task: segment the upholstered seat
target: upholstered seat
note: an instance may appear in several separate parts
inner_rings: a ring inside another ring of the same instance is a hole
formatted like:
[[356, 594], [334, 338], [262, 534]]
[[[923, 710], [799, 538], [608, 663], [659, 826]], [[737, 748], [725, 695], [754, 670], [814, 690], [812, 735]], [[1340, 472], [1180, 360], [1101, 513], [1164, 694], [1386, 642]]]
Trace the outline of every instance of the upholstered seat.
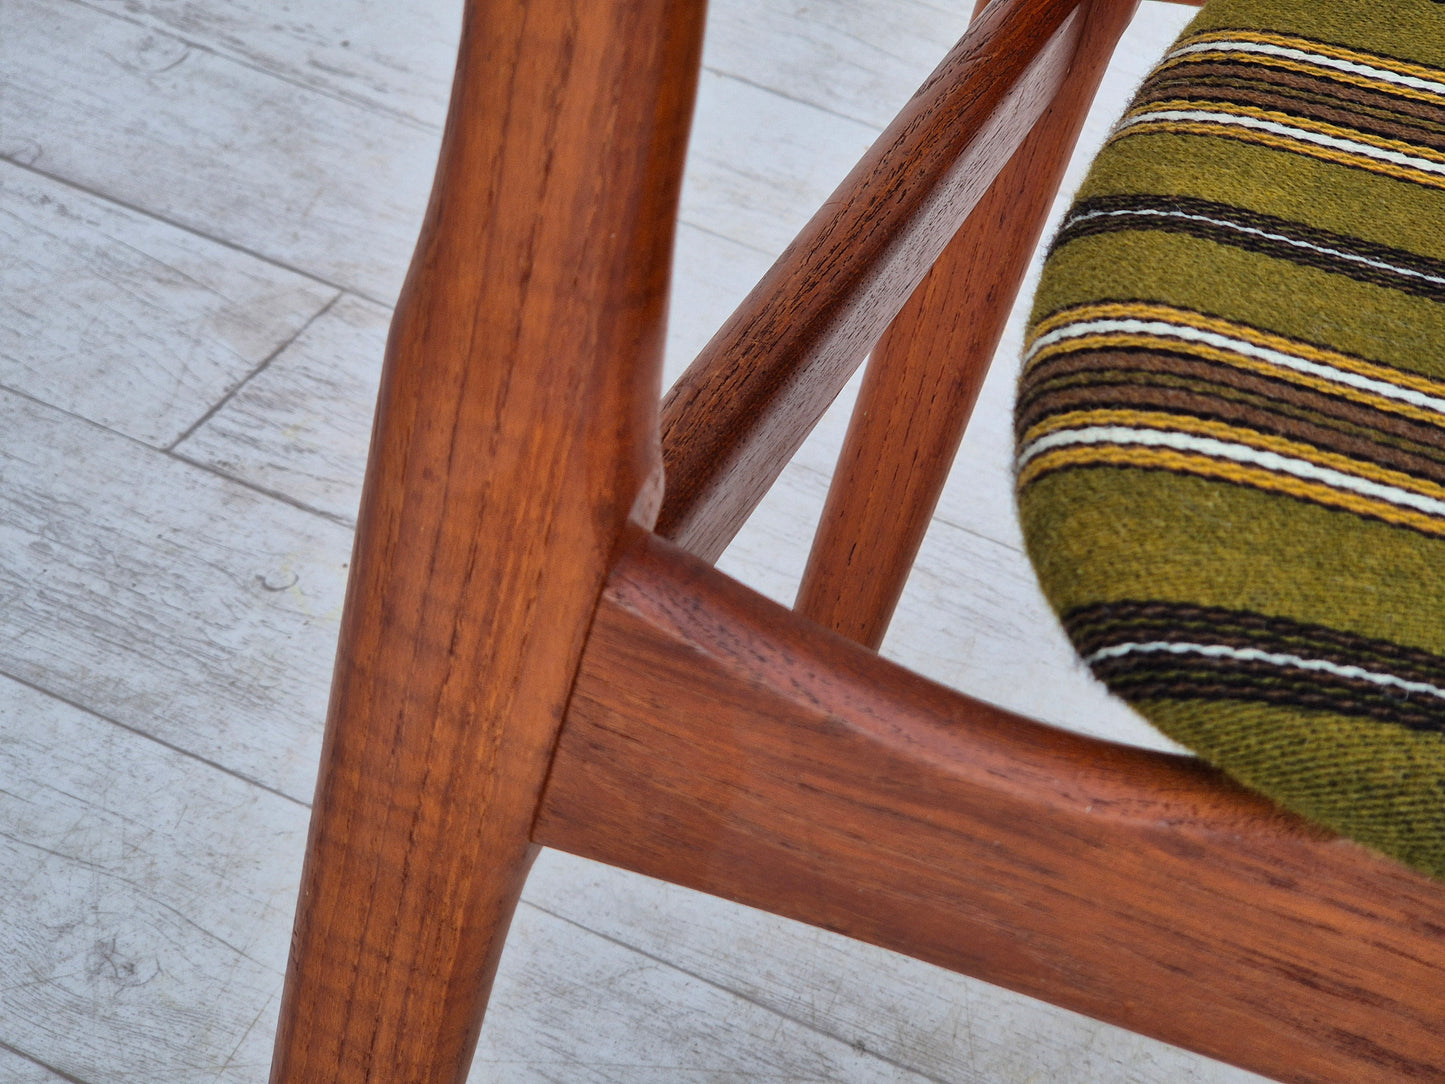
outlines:
[[1017, 412], [1019, 498], [1026, 537], [1046, 594], [1093, 673], [1164, 731], [1282, 805], [1437, 876], [1445, 876], [1445, 69], [1445, 7], [1427, 0], [1218, 0], [1208, 5], [1149, 77], [1092, 170], [1054, 243], [1034, 309]]

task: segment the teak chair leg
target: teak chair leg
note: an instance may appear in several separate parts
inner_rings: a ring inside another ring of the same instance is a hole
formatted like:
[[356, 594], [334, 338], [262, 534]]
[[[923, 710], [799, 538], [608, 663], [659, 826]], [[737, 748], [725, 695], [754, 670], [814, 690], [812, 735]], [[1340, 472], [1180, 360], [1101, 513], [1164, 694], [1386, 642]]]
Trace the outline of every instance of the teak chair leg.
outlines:
[[796, 611], [870, 648], [879, 647], [917, 554], [1083, 122], [1116, 43], [1133, 13], [1132, 4], [1092, 3], [1072, 67], [1051, 106], [990, 187], [873, 350], [797, 597]]
[[[661, 423], [668, 484], [656, 532], [706, 560], [716, 560], [995, 179], [1000, 169], [1054, 100], [1073, 63], [1086, 13], [1078, 0], [995, 0], [929, 77], [671, 389], [662, 404]], [[1109, 0], [1109, 7], [1131, 12], [1138, 0]]]
[[392, 331], [361, 516], [272, 1076], [277, 1083], [456, 1082], [466, 1077], [501, 946], [534, 850], [528, 835], [586, 632], [614, 551], [633, 521], [650, 526], [660, 494], [656, 412], [673, 224], [700, 52], [703, 4], [653, 0], [617, 5], [578, 0], [471, 0], [467, 7], [452, 108], [427, 219]]

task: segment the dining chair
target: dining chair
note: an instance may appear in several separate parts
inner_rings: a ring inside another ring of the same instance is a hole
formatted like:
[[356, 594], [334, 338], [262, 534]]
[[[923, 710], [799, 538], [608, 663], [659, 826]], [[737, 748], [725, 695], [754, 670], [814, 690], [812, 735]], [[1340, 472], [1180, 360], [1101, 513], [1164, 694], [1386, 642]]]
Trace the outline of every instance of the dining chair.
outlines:
[[[429, 208], [391, 331], [359, 523], [272, 1075], [273, 1083], [464, 1081], [509, 922], [537, 849], [550, 846], [842, 932], [1286, 1081], [1445, 1080], [1445, 885], [1286, 811], [1195, 759], [1097, 741], [1018, 717], [917, 676], [875, 654], [1095, 88], [1136, 0], [994, 0], [664, 399], [660, 367], [675, 216], [702, 42], [701, 0], [467, 0], [453, 99]], [[817, 419], [870, 350], [873, 358], [797, 607], [778, 606], [711, 567]]]

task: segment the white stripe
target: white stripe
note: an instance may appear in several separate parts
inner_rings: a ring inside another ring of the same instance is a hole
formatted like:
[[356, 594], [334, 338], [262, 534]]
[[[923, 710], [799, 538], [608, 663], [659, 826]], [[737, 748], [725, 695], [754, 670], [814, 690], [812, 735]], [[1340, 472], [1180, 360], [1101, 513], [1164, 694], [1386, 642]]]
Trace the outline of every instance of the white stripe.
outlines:
[[1433, 283], [1445, 285], [1445, 277], [1432, 275], [1354, 253], [1314, 244], [1310, 242], [1228, 220], [1174, 210], [1117, 209], [1106, 211], [1094, 211], [1074, 216], [1064, 227], [1093, 218], [1131, 215], [1168, 217], [1217, 225], [1238, 232], [1285, 243], [1298, 248], [1307, 249], [1345, 260], [1385, 270], [1404, 276], [1411, 276]]
[[1091, 666], [1098, 661], [1138, 653], [1194, 654], [1214, 658], [1227, 658], [1242, 661], [1270, 663], [1279, 666], [1326, 673], [1353, 679], [1361, 679], [1378, 685], [1445, 698], [1445, 689], [1429, 683], [1406, 680], [1393, 675], [1372, 671], [1353, 665], [1344, 665], [1321, 659], [1309, 659], [1294, 655], [1269, 652], [1253, 648], [1237, 648], [1224, 645], [1183, 643], [1157, 641], [1119, 644], [1098, 650], [1084, 660]]
[[1293, 127], [1264, 119], [1218, 111], [1196, 110], [1157, 110], [1124, 120], [1119, 126], [1119, 132], [1136, 125], [1164, 121], [1198, 122], [1237, 126], [1266, 131], [1299, 141], [1318, 145], [1435, 174], [1445, 175], [1445, 164], [1391, 150]]
[[1093, 334], [1116, 334], [1147, 335], [1199, 343], [1370, 392], [1445, 415], [1445, 399], [1254, 344], [1247, 341], [1192, 327], [1165, 322], [1133, 319], [1098, 319], [1066, 324], [1039, 337], [1027, 351], [1025, 365], [1042, 349], [1062, 340]]
[[1436, 94], [1445, 94], [1445, 84], [1381, 68], [1293, 48], [1263, 43], [1243, 41], [1215, 41], [1185, 46], [1170, 53], [1166, 60], [1189, 54], [1214, 51], [1244, 52], [1277, 56], [1306, 62]]
[[1021, 450], [1018, 461], [1020, 470], [1036, 456], [1058, 447], [1105, 444], [1162, 447], [1245, 464], [1323, 484], [1436, 516], [1445, 517], [1445, 501], [1315, 464], [1305, 460], [1214, 438], [1170, 431], [1119, 426], [1089, 426], [1051, 432], [1036, 439]]

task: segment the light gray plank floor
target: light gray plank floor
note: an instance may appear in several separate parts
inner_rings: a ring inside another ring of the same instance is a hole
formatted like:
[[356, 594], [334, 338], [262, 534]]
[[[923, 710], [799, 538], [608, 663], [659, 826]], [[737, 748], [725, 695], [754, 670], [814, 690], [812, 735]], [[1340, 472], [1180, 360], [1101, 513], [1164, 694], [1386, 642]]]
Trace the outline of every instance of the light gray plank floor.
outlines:
[[[432, 174], [460, 11], [456, 0], [188, 0], [0, 0], [0, 1084], [249, 1082], [265, 1080], [382, 341]], [[878, 949], [561, 854], [543, 855], [512, 932], [471, 1078], [477, 1081], [638, 1082], [697, 1081], [1242, 1083], [1250, 1075]], [[668, 371], [679, 371], [966, 25], [966, 0], [714, 0], [678, 246]], [[1164, 744], [1087, 681], [1041, 604], [1023, 559], [1008, 496], [1007, 414], [1018, 328], [1013, 326], [885, 651], [929, 675], [1053, 722], [1154, 745]], [[727, 571], [789, 602], [844, 424], [842, 407], [831, 413], [722, 563]], [[1146, 2], [1087, 138], [1097, 145], [1119, 103], [1188, 14]]]

